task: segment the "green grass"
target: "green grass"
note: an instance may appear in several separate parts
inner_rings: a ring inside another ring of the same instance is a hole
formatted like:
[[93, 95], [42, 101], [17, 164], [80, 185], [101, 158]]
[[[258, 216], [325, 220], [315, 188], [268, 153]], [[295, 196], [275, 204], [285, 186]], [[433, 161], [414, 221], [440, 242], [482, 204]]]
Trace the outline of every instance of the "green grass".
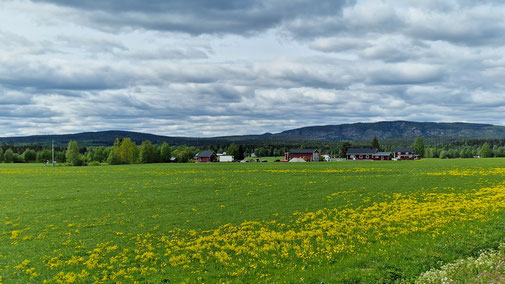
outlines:
[[[433, 160], [390, 162], [166, 164], [86, 167], [45, 167], [39, 164], [0, 164], [0, 275], [3, 282], [40, 282], [45, 279], [55, 282], [89, 281], [216, 282], [391, 282], [402, 279], [412, 281], [425, 271], [462, 258], [478, 255], [480, 249], [497, 248], [505, 236], [505, 190], [503, 186], [505, 159], [487, 159]], [[441, 175], [430, 175], [426, 173], [450, 173]]]
[[422, 274], [416, 281], [416, 283], [489, 283], [503, 283], [505, 280], [505, 244], [501, 244], [499, 248], [495, 250], [483, 250], [478, 257], [471, 257], [460, 259], [455, 262], [446, 264], [440, 269], [432, 269]]

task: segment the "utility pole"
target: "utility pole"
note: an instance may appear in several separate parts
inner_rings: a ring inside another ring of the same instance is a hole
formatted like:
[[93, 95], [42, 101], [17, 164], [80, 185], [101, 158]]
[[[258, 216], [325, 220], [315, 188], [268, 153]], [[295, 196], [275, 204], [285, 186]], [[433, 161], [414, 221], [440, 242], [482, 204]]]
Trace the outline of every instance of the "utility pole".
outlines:
[[52, 164], [53, 168], [55, 164], [54, 157], [54, 140], [52, 140]]

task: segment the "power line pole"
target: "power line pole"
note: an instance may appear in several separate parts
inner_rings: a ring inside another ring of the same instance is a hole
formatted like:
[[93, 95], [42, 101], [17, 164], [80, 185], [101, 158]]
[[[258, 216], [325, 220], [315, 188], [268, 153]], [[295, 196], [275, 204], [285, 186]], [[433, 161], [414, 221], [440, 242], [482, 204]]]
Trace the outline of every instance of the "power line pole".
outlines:
[[55, 164], [54, 157], [54, 140], [52, 140], [52, 164], [53, 168]]

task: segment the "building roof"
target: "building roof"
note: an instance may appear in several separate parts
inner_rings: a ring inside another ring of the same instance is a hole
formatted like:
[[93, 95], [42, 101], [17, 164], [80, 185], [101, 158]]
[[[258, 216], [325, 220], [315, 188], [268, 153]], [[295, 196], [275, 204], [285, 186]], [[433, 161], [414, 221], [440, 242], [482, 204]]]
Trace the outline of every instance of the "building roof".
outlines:
[[209, 158], [213, 155], [215, 155], [215, 152], [211, 151], [205, 151], [201, 152], [198, 156], [200, 158]]
[[316, 150], [318, 149], [292, 149], [291, 148], [290, 153], [301, 154], [311, 154], [319, 151]]
[[367, 148], [349, 148], [346, 154], [349, 155], [356, 155], [356, 154], [360, 155], [364, 154], [367, 155], [371, 154], [375, 154], [379, 151], [378, 150], [377, 148], [371, 148], [373, 149]]
[[292, 159], [288, 161], [290, 162], [306, 162], [304, 159], [300, 158], [292, 158]]
[[372, 155], [381, 156], [390, 156], [391, 154], [391, 152], [378, 152]]
[[412, 148], [398, 148], [394, 149], [394, 152], [414, 152], [414, 149]]

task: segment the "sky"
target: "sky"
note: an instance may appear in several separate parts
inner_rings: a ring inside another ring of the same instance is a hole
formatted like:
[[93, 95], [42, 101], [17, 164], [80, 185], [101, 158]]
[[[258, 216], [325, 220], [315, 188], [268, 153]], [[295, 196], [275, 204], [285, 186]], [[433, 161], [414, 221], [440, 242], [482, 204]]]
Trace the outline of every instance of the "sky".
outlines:
[[480, 0], [381, 0], [368, 1], [322, 0], [243, 0], [239, 1], [217, 0], [0, 0], [0, 137], [110, 130], [126, 130], [173, 136], [210, 137], [215, 136], [272, 133], [304, 126], [395, 120], [505, 124], [505, 2]]

